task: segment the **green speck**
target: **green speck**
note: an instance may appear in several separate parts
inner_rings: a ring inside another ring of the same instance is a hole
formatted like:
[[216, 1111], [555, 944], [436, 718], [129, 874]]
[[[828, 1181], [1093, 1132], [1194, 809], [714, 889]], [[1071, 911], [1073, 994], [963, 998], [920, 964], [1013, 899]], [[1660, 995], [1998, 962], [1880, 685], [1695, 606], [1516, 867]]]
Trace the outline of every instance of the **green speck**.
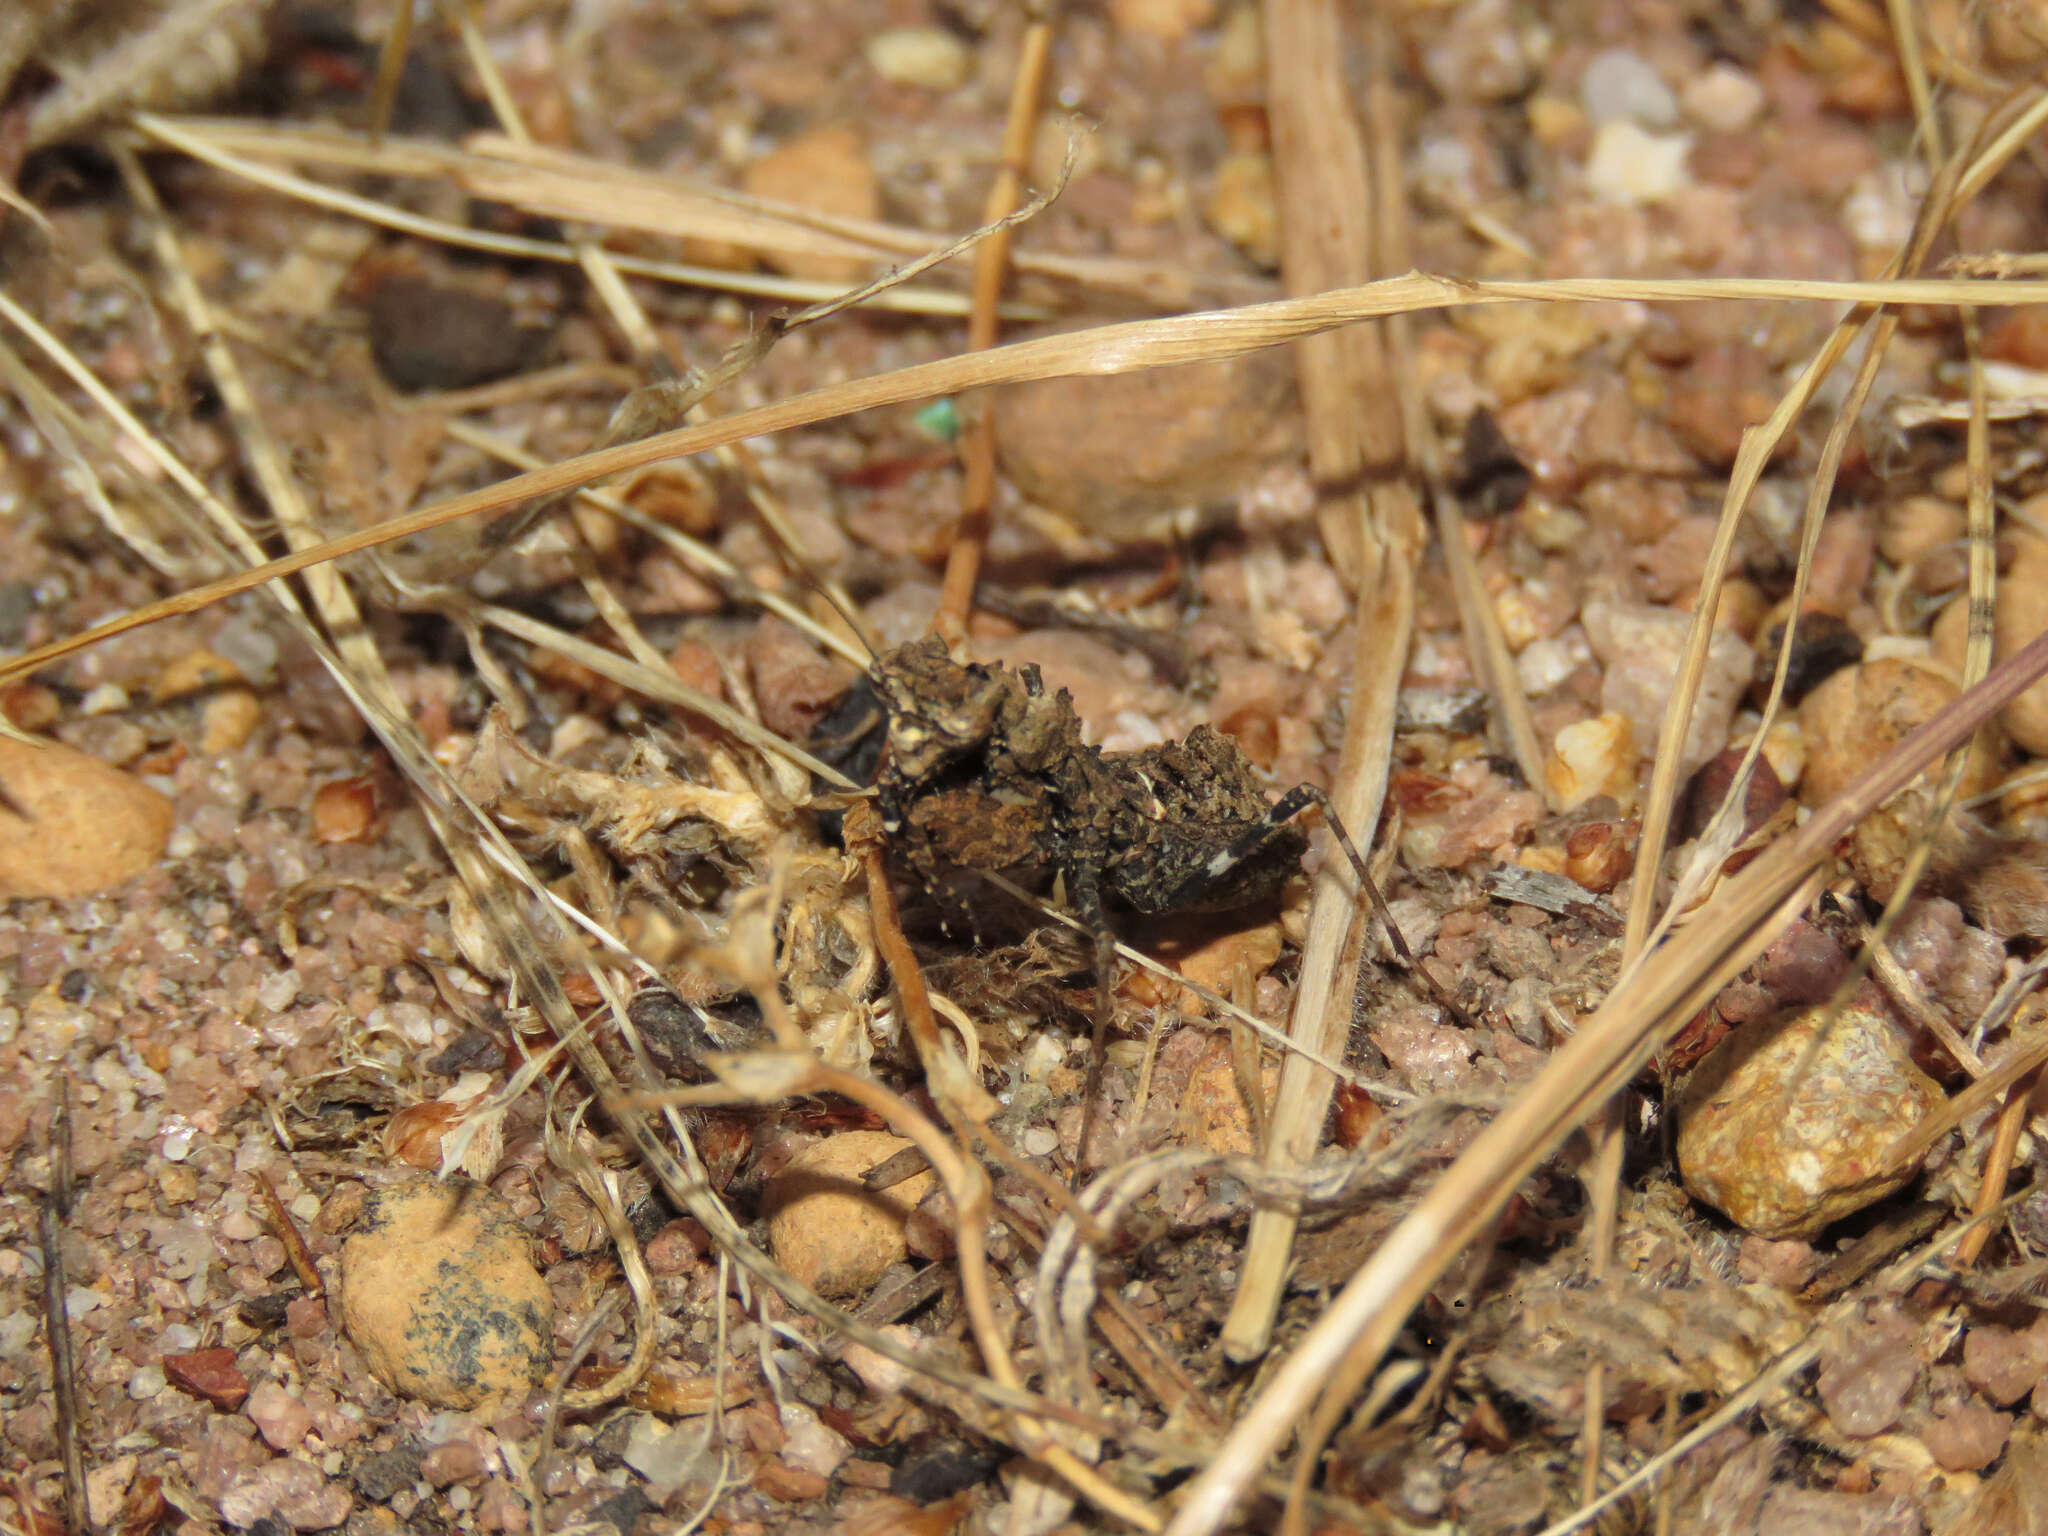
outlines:
[[916, 414], [914, 421], [919, 430], [937, 441], [951, 442], [957, 438], [960, 428], [959, 416], [952, 397], [943, 397], [933, 401]]

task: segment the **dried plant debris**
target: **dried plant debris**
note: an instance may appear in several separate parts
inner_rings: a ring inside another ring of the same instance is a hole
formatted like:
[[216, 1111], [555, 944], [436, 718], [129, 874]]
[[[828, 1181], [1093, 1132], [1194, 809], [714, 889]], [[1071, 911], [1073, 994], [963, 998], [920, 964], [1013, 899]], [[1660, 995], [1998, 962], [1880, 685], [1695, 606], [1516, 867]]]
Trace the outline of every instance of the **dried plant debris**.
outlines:
[[[1623, 965], [1645, 904], [1681, 956], [1741, 883], [2042, 626], [2048, 579], [2048, 308], [1979, 309], [1977, 346], [1939, 305], [1905, 313], [1824, 487], [1832, 376], [1781, 439], [1753, 433], [1834, 334], [1840, 310], [1810, 301], [1491, 303], [1496, 278], [1848, 279], [1884, 269], [1921, 216], [1923, 150], [2031, 112], [2048, 38], [2018, 7], [1590, 7], [1581, 0], [1463, 0], [1384, 17], [1408, 261], [1473, 283], [1435, 293], [1396, 380], [1455, 547], [1420, 557], [1379, 827], [1351, 827], [1427, 977], [1402, 968], [1369, 913], [1322, 1144], [1295, 1169], [1263, 1157], [1319, 871], [1347, 852], [1304, 823], [1363, 721], [1343, 663], [1380, 633], [1330, 561], [1303, 450], [1292, 350], [880, 407], [536, 499], [293, 579], [309, 629], [254, 592], [55, 658], [1, 688], [0, 802], [0, 1526], [51, 1531], [71, 1496], [97, 1529], [934, 1531], [1128, 1530], [1172, 1520], [1341, 1293], [1641, 968]], [[391, 5], [0, 2], [0, 164], [54, 231], [0, 230], [0, 648], [40, 649], [227, 566], [226, 531], [263, 559], [611, 442], [649, 398], [731, 415], [955, 357], [958, 325], [852, 308], [792, 331], [765, 309], [982, 223], [996, 145], [1049, 186], [1068, 133], [1009, 134], [1013, 69], [1037, 55], [1037, 11], [996, 6], [580, 6], [493, 0], [421, 9], [389, 137], [363, 134]], [[2009, 1530], [2035, 1519], [2048, 1394], [2039, 1072], [2048, 909], [2048, 683], [2034, 683], [1967, 746], [1846, 831], [1800, 916], [1644, 1057], [1623, 1106], [1620, 1185], [1578, 1139], [1497, 1183], [1498, 1219], [1426, 1288], [1309, 1478], [1308, 1529], [1534, 1531], [1571, 1516], [1614, 1532]], [[1092, 120], [1061, 196], [1013, 231], [1024, 300], [1084, 371], [1206, 335], [1277, 337], [1256, 314], [1114, 332], [1081, 295], [1270, 297], [1281, 247], [1266, 8], [1117, 2], [1049, 19], [1044, 91]], [[2018, 154], [1981, 176], [1939, 248], [2019, 277], [2048, 245], [2040, 167]], [[1247, 1370], [1220, 1355], [1257, 1210], [1300, 1210], [1268, 1359]], [[956, 511], [986, 491], [995, 514], [958, 644], [931, 635]], [[97, 174], [136, 109], [243, 113], [171, 124], [127, 180]], [[993, 490], [971, 483], [957, 440], [987, 408], [1000, 460]], [[1701, 698], [1677, 700], [1692, 614], [1711, 609]], [[191, 282], [247, 390], [241, 398], [178, 292]], [[1246, 1484], [1240, 1528], [1275, 1526], [1279, 1503]], [[1973, 355], [1991, 402], [1972, 474]], [[1672, 759], [1652, 761], [1674, 699], [1689, 710]], [[897, 879], [869, 886], [865, 822]]]
[[72, 0], [22, 0], [0, 18], [0, 101], [12, 97], [7, 110], [23, 115], [20, 128], [8, 137], [30, 151], [72, 138], [135, 109], [180, 110], [205, 105], [227, 92], [264, 53], [274, 0], [137, 0], [84, 4]]

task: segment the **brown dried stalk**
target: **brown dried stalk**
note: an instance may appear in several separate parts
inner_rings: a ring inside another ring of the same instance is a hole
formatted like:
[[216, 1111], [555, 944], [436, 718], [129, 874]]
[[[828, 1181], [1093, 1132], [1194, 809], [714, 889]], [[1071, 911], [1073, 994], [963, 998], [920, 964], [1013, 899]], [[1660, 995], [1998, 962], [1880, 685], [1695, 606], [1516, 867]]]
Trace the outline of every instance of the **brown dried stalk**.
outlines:
[[[1357, 592], [1349, 704], [1331, 799], [1344, 823], [1369, 842], [1385, 797], [1397, 697], [1410, 646], [1416, 573], [1426, 538], [1419, 503], [1405, 475], [1407, 451], [1399, 391], [1379, 326], [1362, 325], [1308, 337], [1295, 350], [1320, 525], [1333, 562]], [[1343, 10], [1334, 0], [1272, 0], [1263, 9], [1285, 284], [1301, 294], [1370, 279], [1379, 265], [1375, 225], [1405, 218], [1405, 198], [1369, 173], [1367, 147], [1346, 79]], [[1330, 860], [1317, 875], [1288, 1034], [1325, 1055], [1340, 1054], [1360, 962], [1359, 891], [1342, 861]], [[1221, 1337], [1226, 1356], [1243, 1362], [1264, 1353], [1281, 1295], [1297, 1217], [1286, 1208], [1260, 1207], [1251, 1219], [1237, 1291]], [[1336, 1084], [1297, 1054], [1283, 1061], [1263, 1154], [1272, 1167], [1298, 1166], [1314, 1154]]]
[[[962, 448], [964, 471], [961, 506], [947, 558], [933, 629], [955, 646], [965, 637], [976, 581], [988, 537], [996, 470], [993, 419], [984, 411], [970, 421]], [[1027, 172], [1053, 36], [1051, 3], [1040, 3], [1024, 33], [1008, 111], [1000, 161], [983, 210], [983, 224], [994, 224], [1016, 209]], [[999, 334], [999, 302], [1011, 256], [1011, 242], [1005, 233], [982, 243], [975, 255], [967, 348], [978, 351], [995, 345]]]
[[517, 504], [660, 461], [865, 410], [991, 386], [1045, 378], [1102, 375], [1232, 357], [1385, 314], [1532, 300], [1564, 302], [1617, 298], [1662, 303], [1734, 298], [1860, 304], [1996, 307], [2048, 303], [2048, 282], [1939, 279], [1906, 281], [1573, 279], [1489, 283], [1410, 274], [1353, 288], [1241, 308], [1125, 323], [1028, 341], [807, 391], [775, 403], [578, 457], [401, 515], [143, 607], [99, 626], [0, 663], [0, 683], [11, 682], [69, 654], [168, 616], [198, 611], [222, 599], [319, 564], [472, 516], [501, 513]]

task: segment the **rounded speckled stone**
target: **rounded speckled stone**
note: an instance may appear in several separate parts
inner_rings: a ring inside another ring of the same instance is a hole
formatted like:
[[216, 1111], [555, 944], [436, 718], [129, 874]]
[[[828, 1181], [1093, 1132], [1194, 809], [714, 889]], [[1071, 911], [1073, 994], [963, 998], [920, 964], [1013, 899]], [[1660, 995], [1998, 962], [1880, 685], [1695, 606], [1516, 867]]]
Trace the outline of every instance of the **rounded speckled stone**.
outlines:
[[1678, 1096], [1677, 1157], [1685, 1189], [1748, 1231], [1772, 1239], [1811, 1238], [1829, 1224], [1890, 1194], [1912, 1179], [1918, 1165], [1887, 1167], [1889, 1149], [1944, 1103], [1943, 1089], [1913, 1064], [1907, 1042], [1886, 1011], [1881, 994], [1866, 983], [1836, 1017], [1824, 1006], [1758, 1020], [1732, 1033], [1703, 1060]]
[[830, 1137], [803, 1151], [772, 1179], [766, 1192], [770, 1242], [776, 1261], [801, 1283], [828, 1297], [858, 1294], [873, 1286], [889, 1266], [908, 1257], [905, 1223], [934, 1183], [933, 1173], [922, 1171], [883, 1191], [868, 1191], [861, 1181], [869, 1171], [914, 1144], [884, 1131], [847, 1131]]
[[442, 1408], [466, 1410], [508, 1408], [545, 1379], [551, 1362], [553, 1304], [550, 1291], [529, 1257], [528, 1238], [501, 1198], [484, 1187], [462, 1179], [442, 1183], [423, 1177], [371, 1194], [358, 1231], [345, 1242], [341, 1256], [342, 1324], [378, 1378], [395, 1392]]

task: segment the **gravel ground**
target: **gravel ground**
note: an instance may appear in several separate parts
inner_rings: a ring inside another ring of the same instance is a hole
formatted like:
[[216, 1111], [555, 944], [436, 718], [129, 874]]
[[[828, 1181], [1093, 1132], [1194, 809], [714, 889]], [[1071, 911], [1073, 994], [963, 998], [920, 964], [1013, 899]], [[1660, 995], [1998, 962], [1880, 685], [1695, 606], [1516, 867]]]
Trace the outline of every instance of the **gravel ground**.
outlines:
[[[994, 1416], [746, 1281], [557, 1058], [500, 1100], [555, 1041], [509, 970], [402, 766], [280, 610], [259, 593], [108, 639], [0, 689], [0, 710], [65, 752], [0, 745], [0, 1530], [58, 1531], [67, 1441], [81, 1451], [93, 1529], [439, 1531], [1081, 1531], [1115, 1527], [1036, 1492]], [[1951, 1284], [1880, 1271], [1976, 1200], [2000, 1102], [1988, 1097], [1907, 1166], [1875, 1172], [1907, 1125], [2030, 1046], [2028, 964], [2048, 930], [2037, 757], [2048, 755], [2048, 683], [2004, 711], [1964, 767], [1972, 817], [1941, 841], [1882, 963], [1828, 1028], [1818, 1027], [1878, 906], [1896, 885], [1927, 791], [1859, 828], [1827, 895], [1699, 1015], [1637, 1082], [1614, 1262], [1596, 1285], [1577, 1144], [1517, 1192], [1492, 1246], [1448, 1275], [1406, 1329], [1396, 1367], [1415, 1367], [1392, 1418], [1339, 1431], [1321, 1483], [1322, 1530], [1534, 1531], [1577, 1505], [1587, 1370], [1604, 1366], [1608, 1468], [1634, 1468], [1738, 1390], [1783, 1350], [1811, 1345], [1788, 1388], [1679, 1459], [1666, 1487], [1623, 1500], [1611, 1529], [1912, 1533], [1979, 1517], [2035, 1475], [2048, 1410], [2048, 1334], [2032, 1301], [2048, 1206], [2020, 1109], [2005, 1225]], [[1421, 575], [1379, 848], [1398, 926], [1468, 1017], [1453, 1019], [1373, 935], [1323, 1164], [1351, 1181], [1305, 1225], [1276, 1334], [1285, 1349], [1439, 1171], [1607, 993], [1663, 714], [1731, 465], [1838, 316], [1821, 304], [1760, 301], [1473, 306], [1422, 318], [1409, 381], [1446, 446], [1460, 525], [1531, 707], [1539, 783], [1495, 737], [1440, 553]], [[1875, 277], [1910, 232], [1926, 182], [1911, 100], [1879, 9], [1489, 0], [1398, 7], [1391, 28], [1413, 262], [1471, 278]], [[529, 630], [471, 634], [423, 593], [476, 539], [463, 525], [348, 568], [393, 700], [542, 885], [614, 932], [673, 1001], [632, 1017], [662, 1075], [701, 1082], [704, 1051], [756, 1045], [780, 1018], [835, 1066], [930, 1105], [833, 817], [799, 803], [811, 784], [700, 716], [646, 699]], [[1319, 535], [1289, 355], [1002, 392], [988, 403], [1003, 471], [970, 649], [1067, 690], [1088, 742], [1139, 753], [1212, 724], [1274, 788], [1330, 784], [1349, 700], [1353, 602]], [[588, 450], [640, 374], [575, 267], [462, 251], [308, 207], [178, 155], [144, 160], [256, 407], [334, 534], [504, 474], [477, 428], [545, 460]], [[654, 175], [940, 234], [980, 219], [1024, 26], [998, 5], [486, 3], [482, 34], [533, 138]], [[1817, 407], [1772, 454], [1739, 535], [1691, 728], [1675, 845], [1699, 836], [1741, 747], [1764, 733], [1736, 866], [1825, 802], [1957, 692], [1966, 583], [1963, 334], [1947, 311], [1908, 310], [1850, 439], [1806, 587], [1786, 711], [1765, 731], [1761, 712], [1828, 415]], [[385, 8], [218, 7], [219, 81], [138, 67], [107, 38], [191, 3], [112, 13], [90, 27], [63, 4], [0, 23], [0, 153], [50, 228], [0, 224], [5, 296], [59, 336], [217, 495], [274, 531], [228, 408], [150, 249], [151, 225], [69, 92], [82, 69], [117, 102], [212, 107], [274, 123], [363, 126]], [[1058, 167], [1071, 112], [1088, 126], [1063, 196], [1020, 234], [1020, 249], [1099, 264], [1095, 285], [1025, 269], [1012, 287], [1034, 331], [1279, 296], [1271, 141], [1257, 7], [1119, 0], [1059, 17], [1035, 174]], [[708, 459], [674, 460], [612, 487], [650, 531], [578, 510], [588, 554], [544, 530], [468, 583], [472, 598], [612, 650], [609, 604], [681, 680], [827, 754], [859, 673], [740, 588], [837, 622], [751, 505], [746, 478]], [[928, 1173], [849, 1194], [850, 1181], [900, 1149], [872, 1104], [818, 1092], [763, 1110], [692, 1111], [713, 1186], [789, 1272], [887, 1330], [979, 1373], [946, 1194]], [[1090, 1070], [1088, 954], [984, 884], [971, 933], [900, 868], [907, 922], [930, 983], [975, 1034], [999, 1201], [999, 1320], [1043, 1370], [1029, 1329], [1036, 1263], [1079, 1155]], [[1121, 971], [1091, 1168], [1173, 1149], [1255, 1151], [1277, 1067], [1212, 996], [1284, 1026], [1307, 930], [1310, 880], [1276, 902], [1118, 921], [1167, 971]], [[227, 570], [131, 438], [82, 437], [44, 399], [95, 410], [46, 364], [0, 403], [0, 647], [18, 653]], [[884, 647], [929, 628], [961, 487], [956, 418], [920, 402], [754, 442], [756, 480], [815, 570], [840, 583]], [[1252, 1206], [1240, 1165], [1174, 1166], [1125, 1213], [1085, 1400], [1119, 1422], [1201, 1438], [1260, 1384], [1217, 1350]], [[1988, 312], [2003, 655], [2048, 624], [2048, 512], [2028, 412], [2048, 366], [2048, 307]], [[959, 320], [853, 311], [791, 335], [711, 402], [718, 414], [953, 354]], [[2048, 22], [1928, 8], [1950, 141], [1967, 141], [2007, 88], [2038, 74]], [[446, 146], [490, 121], [453, 33], [424, 27], [399, 95], [397, 129]], [[2039, 248], [2047, 204], [2035, 144], [1955, 219], [1936, 257]], [[760, 324], [768, 303], [635, 280], [657, 339], [707, 367]], [[624, 254], [775, 276], [853, 282], [860, 264], [824, 246], [755, 256], [733, 232], [620, 234]], [[76, 1407], [62, 1424], [46, 1349], [44, 1216], [66, 1098], [74, 1198], [61, 1214]], [[443, 221], [552, 239], [556, 219], [508, 208], [439, 173], [336, 183]], [[602, 1004], [639, 978], [531, 906], [566, 991], [618, 1071], [637, 1061]], [[1112, 1438], [1100, 1457], [1118, 1485], [1165, 1498], [1170, 1461]], [[781, 987], [765, 1010], [742, 952], [770, 949]], [[734, 576], [660, 541], [701, 538]]]

